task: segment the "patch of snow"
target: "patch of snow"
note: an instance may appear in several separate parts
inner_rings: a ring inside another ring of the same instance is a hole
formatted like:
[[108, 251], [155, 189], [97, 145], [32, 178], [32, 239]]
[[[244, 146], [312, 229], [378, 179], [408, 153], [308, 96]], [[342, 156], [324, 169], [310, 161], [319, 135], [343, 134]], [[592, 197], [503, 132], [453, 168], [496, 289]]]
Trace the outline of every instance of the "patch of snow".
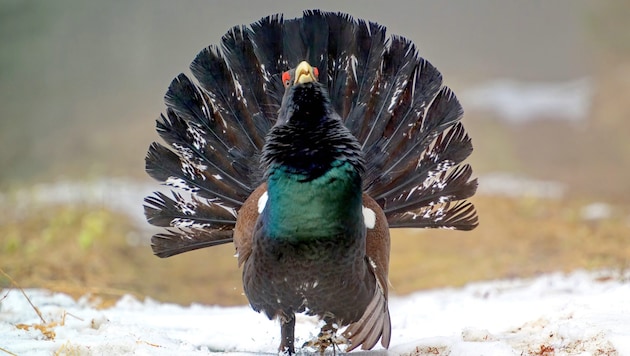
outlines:
[[582, 219], [589, 221], [594, 221], [607, 219], [612, 216], [612, 210], [611, 206], [605, 203], [599, 202], [595, 202], [597, 203], [592, 203], [583, 207], [581, 211], [581, 215]]
[[[567, 275], [559, 273], [545, 275], [532, 279], [520, 279], [475, 283], [462, 288], [450, 288], [418, 292], [408, 297], [391, 297], [392, 341], [389, 351], [378, 349], [369, 355], [433, 354], [468, 355], [512, 355], [552, 353], [565, 355], [582, 354], [630, 354], [630, 289], [629, 276], [608, 271], [592, 272], [577, 271]], [[147, 299], [141, 302], [130, 296], [123, 297], [114, 307], [100, 310], [92, 306], [85, 297], [76, 302], [66, 295], [39, 289], [25, 290], [48, 322], [61, 320], [64, 312], [68, 313], [64, 324], [52, 327], [57, 337], [47, 341], [38, 329], [22, 330], [15, 325], [42, 323], [24, 297], [16, 290], [0, 291], [0, 347], [18, 355], [48, 355], [59, 350], [77, 354], [208, 355], [219, 354], [236, 355], [275, 354], [279, 340], [279, 325], [247, 307], [224, 307], [199, 305], [181, 306]], [[296, 330], [297, 346], [316, 336], [319, 326], [313, 318], [298, 316]], [[358, 356], [368, 352], [352, 352]]]
[[527, 83], [509, 79], [498, 79], [464, 91], [459, 96], [466, 110], [476, 110], [493, 112], [500, 118], [510, 123], [523, 123], [529, 121], [543, 119], [555, 119], [576, 122], [584, 121], [588, 117], [593, 95], [593, 84], [587, 77], [571, 81], [552, 83]]
[[537, 180], [518, 176], [510, 173], [497, 172], [483, 175], [478, 178], [479, 184], [477, 193], [487, 195], [495, 195], [513, 197], [557, 198], [561, 198], [565, 193], [567, 187], [563, 184], [558, 182], [552, 181]]

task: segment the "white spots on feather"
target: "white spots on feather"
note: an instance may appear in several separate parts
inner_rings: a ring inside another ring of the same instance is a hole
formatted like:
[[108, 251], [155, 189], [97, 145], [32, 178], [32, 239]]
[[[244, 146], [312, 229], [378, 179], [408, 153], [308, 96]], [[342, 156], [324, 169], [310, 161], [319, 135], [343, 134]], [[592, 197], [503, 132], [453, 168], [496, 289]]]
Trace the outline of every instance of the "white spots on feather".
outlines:
[[449, 203], [438, 204], [433, 202], [427, 206], [415, 212], [411, 211], [406, 212], [405, 214], [410, 215], [413, 220], [419, 218], [431, 221], [433, 223], [438, 223], [446, 218], [448, 214], [449, 210]]
[[400, 95], [403, 93], [405, 87], [406, 87], [408, 80], [405, 80], [397, 84], [395, 91], [392, 95], [389, 106], [388, 105], [387, 111], [390, 115], [393, 114], [393, 110], [397, 105], [398, 104]]
[[364, 223], [367, 229], [372, 229], [375, 227], [376, 221], [376, 217], [375, 212], [371, 209], [364, 206], [363, 205], [362, 210], [362, 211], [364, 219]]
[[187, 160], [189, 160], [193, 158], [194, 157], [192, 149], [188, 147], [182, 146], [181, 144], [177, 143], [172, 143], [172, 146], [177, 150], [181, 157]]
[[202, 178], [202, 180], [207, 180], [203, 172], [208, 167], [201, 164], [196, 164], [192, 162], [185, 160], [181, 160], [181, 169], [184, 174], [194, 180], [198, 177]]
[[200, 223], [192, 219], [180, 218], [174, 218], [173, 220], [172, 218], [170, 225], [174, 227], [180, 228], [197, 229], [202, 229], [210, 227], [210, 224], [204, 223]]
[[410, 97], [411, 99], [411, 104], [410, 102], [411, 107], [414, 107], [416, 86], [417, 82], [417, 80], [420, 76], [420, 74], [422, 70], [422, 66], [416, 67], [416, 70], [415, 70], [413, 75], [411, 76], [412, 80], [411, 87], [410, 85], [411, 91]]
[[414, 193], [418, 190], [419, 186], [414, 186], [409, 192], [407, 195], [407, 196], [405, 200], [409, 200]]
[[[173, 143], [173, 147], [177, 150], [181, 159], [181, 169], [187, 177], [194, 180], [198, 177], [202, 179], [202, 180], [206, 180], [206, 176], [202, 173], [208, 169], [208, 166], [204, 164], [198, 159], [193, 151], [190, 147], [183, 146], [178, 143]], [[192, 144], [197, 146], [197, 144], [205, 146], [205, 139], [201, 138], [202, 141]], [[196, 147], [195, 148], [199, 149], [203, 148], [202, 146]]]
[[242, 102], [246, 107], [247, 105], [247, 101], [245, 98], [243, 94], [243, 89], [239, 81], [235, 79], [234, 78], [235, 89], [235, 93], [237, 97], [238, 100]]
[[209, 118], [210, 116], [210, 111], [204, 99], [204, 103], [202, 107], [201, 106], [201, 110], [203, 114], [206, 118]]
[[260, 197], [258, 200], [257, 205], [258, 209], [258, 213], [261, 214], [266, 206], [267, 201], [268, 199], [268, 195], [266, 190]]
[[444, 159], [442, 155], [435, 151], [436, 147], [429, 147], [424, 153], [422, 157], [418, 162], [418, 166], [434, 163], [436, 168], [430, 170], [427, 174], [427, 177], [422, 185], [422, 189], [426, 189], [430, 188], [434, 190], [443, 190], [448, 184], [446, 172], [455, 166], [454, 160]]
[[[173, 143], [172, 146], [176, 149], [179, 154], [181, 158], [181, 169], [184, 174], [188, 177], [194, 180], [199, 177], [203, 180], [207, 179], [203, 173], [208, 167], [199, 160], [191, 148], [182, 145], [178, 143]], [[205, 138], [204, 140], [204, 146], [205, 144]]]
[[442, 172], [446, 171], [455, 165], [454, 161], [450, 160], [445, 160], [441, 162], [440, 162], [437, 167], [436, 170], [440, 172]]
[[377, 269], [377, 265], [374, 260], [370, 257], [368, 257], [368, 261], [370, 265], [371, 266], [373, 271], [375, 271]]
[[190, 123], [188, 126], [187, 131], [193, 139], [192, 145], [198, 150], [203, 150], [207, 143], [205, 137], [207, 134], [201, 127], [196, 124]]
[[319, 281], [317, 280], [313, 280], [315, 281], [305, 281], [301, 283], [298, 287], [299, 290], [302, 291], [307, 291], [313, 289], [314, 289], [319, 285]]
[[183, 179], [178, 177], [170, 176], [165, 180], [165, 185], [184, 190], [194, 192], [199, 190], [199, 188], [198, 187], [194, 187], [190, 185]]
[[357, 74], [356, 67], [357, 69], [358, 60], [354, 54], [353, 53], [350, 57], [350, 66], [351, 72], [353, 76], [355, 82], [358, 82]]
[[263, 77], [264, 81], [268, 82], [270, 79], [270, 74], [266, 68], [264, 64], [260, 64], [260, 70]]
[[184, 199], [178, 199], [174, 202], [176, 206], [179, 211], [186, 215], [194, 215], [196, 214], [197, 204], [195, 200], [192, 200], [188, 202], [183, 200]]
[[267, 69], [264, 64], [260, 64], [260, 71], [262, 75], [263, 79], [263, 84], [262, 82], [263, 90], [266, 91], [267, 91], [267, 84], [270, 82], [271, 78], [272, 77]]

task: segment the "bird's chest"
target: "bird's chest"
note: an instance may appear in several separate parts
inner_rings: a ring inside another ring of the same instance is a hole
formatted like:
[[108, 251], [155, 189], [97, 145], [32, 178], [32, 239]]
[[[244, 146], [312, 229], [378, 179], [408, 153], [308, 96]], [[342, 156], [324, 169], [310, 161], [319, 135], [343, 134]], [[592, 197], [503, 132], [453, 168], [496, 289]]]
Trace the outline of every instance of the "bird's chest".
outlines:
[[268, 181], [268, 199], [260, 217], [261, 222], [258, 226], [261, 230], [259, 236], [275, 240], [285, 240], [293, 242], [319, 240], [328, 238], [337, 240], [345, 238], [353, 238], [361, 234], [365, 229], [362, 213], [362, 194], [360, 178], [350, 165], [341, 165], [331, 169], [323, 175], [313, 180], [304, 181], [283, 171], [271, 175]]

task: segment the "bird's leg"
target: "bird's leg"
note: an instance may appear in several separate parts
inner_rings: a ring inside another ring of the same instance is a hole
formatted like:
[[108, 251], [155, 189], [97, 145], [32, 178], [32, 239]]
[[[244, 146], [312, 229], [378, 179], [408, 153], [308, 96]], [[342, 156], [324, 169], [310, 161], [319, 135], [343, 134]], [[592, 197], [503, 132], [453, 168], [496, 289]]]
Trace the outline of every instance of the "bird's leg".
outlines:
[[324, 318], [325, 323], [322, 327], [316, 339], [309, 341], [303, 346], [313, 347], [319, 351], [320, 355], [324, 355], [326, 349], [331, 346], [335, 355], [339, 344], [343, 344], [348, 342], [343, 338], [339, 338], [335, 335], [338, 329], [336, 325], [331, 318]]
[[279, 352], [291, 355], [295, 354], [294, 342], [295, 320], [295, 314], [290, 312], [290, 315], [280, 316], [281, 330], [281, 341], [279, 349]]

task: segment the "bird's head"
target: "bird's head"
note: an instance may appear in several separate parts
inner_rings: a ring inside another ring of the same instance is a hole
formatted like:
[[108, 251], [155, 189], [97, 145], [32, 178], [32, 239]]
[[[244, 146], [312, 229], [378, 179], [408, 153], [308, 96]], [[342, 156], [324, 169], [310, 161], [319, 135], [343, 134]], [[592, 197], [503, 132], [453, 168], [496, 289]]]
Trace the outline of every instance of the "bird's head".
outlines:
[[267, 176], [274, 170], [280, 167], [285, 171], [298, 175], [304, 180], [309, 180], [317, 178], [335, 166], [347, 161], [360, 173], [363, 169], [362, 152], [357, 140], [344, 125], [340, 117], [333, 109], [326, 86], [318, 81], [318, 70], [304, 60], [294, 69], [283, 73], [282, 77], [285, 88], [285, 92], [276, 123], [267, 135], [261, 158]]
[[327, 89], [322, 84], [318, 82], [318, 69], [311, 66], [307, 61], [302, 61], [296, 68], [282, 73], [282, 79], [285, 91], [278, 117], [277, 125], [281, 125], [289, 123], [300, 126], [310, 126], [317, 125], [324, 118], [330, 117], [331, 111], [330, 101]]

